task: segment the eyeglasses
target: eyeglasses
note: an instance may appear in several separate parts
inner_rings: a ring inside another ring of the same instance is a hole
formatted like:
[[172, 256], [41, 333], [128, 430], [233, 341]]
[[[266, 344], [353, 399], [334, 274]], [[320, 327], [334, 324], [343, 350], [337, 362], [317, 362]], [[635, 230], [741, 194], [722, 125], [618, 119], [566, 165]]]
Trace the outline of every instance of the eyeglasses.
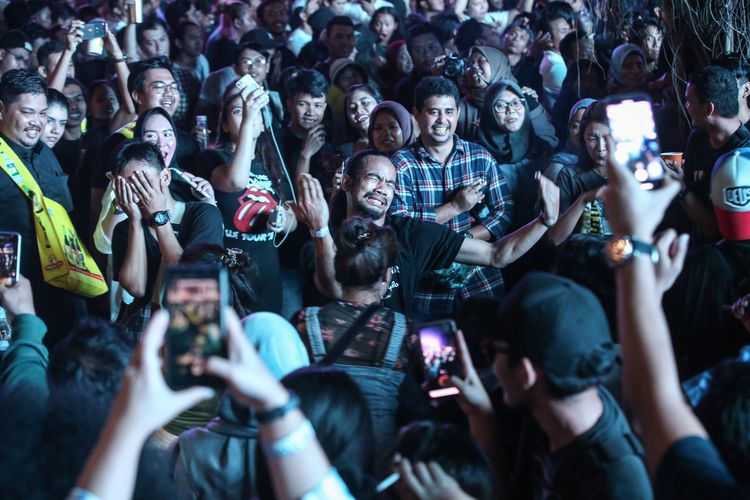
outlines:
[[517, 99], [511, 102], [497, 101], [494, 106], [495, 112], [503, 114], [507, 113], [509, 110], [518, 111], [524, 107], [525, 103], [525, 99]]
[[481, 347], [482, 353], [485, 359], [489, 364], [494, 363], [495, 358], [498, 353], [508, 354], [512, 353], [509, 348], [501, 347], [495, 344], [495, 341], [487, 339], [481, 343]]
[[164, 82], [155, 82], [151, 84], [151, 89], [157, 93], [157, 94], [161, 95], [165, 94], [168, 89], [172, 93], [176, 94], [180, 92], [180, 88], [178, 83], [174, 81], [168, 84]]
[[248, 58], [244, 58], [240, 61], [242, 65], [251, 66], [261, 66], [266, 64], [266, 59], [262, 57], [257, 57], [259, 58], [252, 59]]

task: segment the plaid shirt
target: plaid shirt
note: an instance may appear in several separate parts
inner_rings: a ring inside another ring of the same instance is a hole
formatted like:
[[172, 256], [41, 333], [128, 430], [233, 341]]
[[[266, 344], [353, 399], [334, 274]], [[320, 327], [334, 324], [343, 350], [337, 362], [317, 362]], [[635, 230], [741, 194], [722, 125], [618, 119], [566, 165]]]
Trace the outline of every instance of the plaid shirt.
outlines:
[[[408, 148], [398, 152], [392, 159], [397, 171], [397, 184], [391, 210], [392, 215], [414, 218], [426, 221], [436, 222], [436, 208], [450, 201], [460, 189], [480, 179], [486, 181], [484, 204], [486, 209], [461, 213], [445, 224], [455, 232], [463, 232], [478, 224], [485, 226], [495, 239], [504, 235], [512, 221], [513, 205], [510, 191], [493, 156], [482, 146], [465, 141], [454, 135], [454, 149], [445, 165], [432, 157], [418, 141]], [[464, 300], [473, 296], [495, 296], [503, 294], [504, 288], [500, 270], [482, 267], [461, 288], [453, 289], [430, 282], [422, 282], [416, 294], [415, 311], [425, 314], [448, 313], [453, 311], [456, 296]]]
[[191, 70], [182, 67], [174, 66], [172, 70], [175, 80], [180, 87], [180, 98], [173, 117], [176, 125], [183, 130], [188, 131], [192, 130], [192, 125], [193, 111], [199, 97], [201, 86], [200, 82]]

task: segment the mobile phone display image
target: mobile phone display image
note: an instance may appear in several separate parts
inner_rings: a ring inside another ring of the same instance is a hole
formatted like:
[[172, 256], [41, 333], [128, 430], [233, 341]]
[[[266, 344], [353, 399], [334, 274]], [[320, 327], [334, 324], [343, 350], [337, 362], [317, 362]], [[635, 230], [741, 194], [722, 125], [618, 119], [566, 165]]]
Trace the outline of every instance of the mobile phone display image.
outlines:
[[630, 168], [643, 189], [651, 189], [660, 185], [665, 175], [664, 167], [660, 159], [660, 151], [651, 104], [647, 96], [634, 95], [620, 97], [608, 102], [606, 109], [612, 136], [616, 143], [615, 156], [618, 162]]
[[82, 41], [94, 39], [102, 38], [106, 35], [105, 22], [101, 21], [96, 21], [89, 23], [85, 24], [82, 28], [83, 34]]
[[418, 330], [425, 370], [425, 380], [424, 387], [431, 398], [439, 398], [456, 395], [460, 391], [449, 382], [452, 375], [461, 377], [461, 367], [458, 355], [455, 336], [456, 328], [455, 322], [451, 320], [423, 324]]
[[222, 310], [227, 298], [227, 281], [226, 270], [217, 268], [193, 268], [179, 267], [168, 270], [165, 279], [164, 305], [170, 316], [167, 332], [166, 352], [167, 382], [174, 390], [197, 385], [216, 387], [221, 386], [219, 379], [203, 374], [203, 367], [206, 360], [212, 356], [226, 357], [226, 346], [222, 318]]
[[259, 87], [259, 84], [253, 79], [251, 75], [247, 74], [235, 83], [237, 89], [241, 91], [248, 87], [249, 87], [249, 92], [255, 91], [254, 90]]
[[21, 237], [19, 233], [11, 232], [0, 232], [0, 284], [11, 286], [17, 282], [20, 272], [20, 251]]

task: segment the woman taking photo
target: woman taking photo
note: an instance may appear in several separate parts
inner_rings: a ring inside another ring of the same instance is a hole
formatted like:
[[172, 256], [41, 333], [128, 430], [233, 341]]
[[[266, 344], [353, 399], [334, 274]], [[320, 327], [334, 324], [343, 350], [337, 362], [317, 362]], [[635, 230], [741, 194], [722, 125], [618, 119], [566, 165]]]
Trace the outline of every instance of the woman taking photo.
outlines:
[[261, 109], [269, 103], [268, 94], [260, 87], [251, 93], [248, 88], [239, 93], [232, 83], [225, 93], [219, 122], [221, 127], [216, 147], [201, 151], [196, 162], [199, 173], [209, 179], [214, 188], [218, 207], [222, 215], [225, 231], [224, 246], [240, 249], [254, 259], [259, 270], [258, 285], [258, 311], [269, 311], [279, 313], [281, 309], [281, 286], [278, 247], [288, 234], [296, 228], [296, 219], [286, 202], [292, 200], [291, 189], [288, 178], [284, 173], [270, 136], [264, 132]]

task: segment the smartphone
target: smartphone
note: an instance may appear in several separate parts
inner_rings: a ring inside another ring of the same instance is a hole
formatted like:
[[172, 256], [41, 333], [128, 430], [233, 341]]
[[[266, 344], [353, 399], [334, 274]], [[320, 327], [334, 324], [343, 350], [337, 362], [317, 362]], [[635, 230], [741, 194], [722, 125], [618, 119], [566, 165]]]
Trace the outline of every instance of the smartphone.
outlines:
[[105, 22], [103, 21], [96, 21], [85, 24], [82, 28], [83, 34], [82, 40], [84, 41], [94, 39], [102, 38], [106, 35]]
[[0, 232], [0, 283], [7, 286], [13, 286], [18, 280], [20, 273], [20, 256], [21, 234], [14, 232]]
[[660, 159], [660, 151], [650, 99], [644, 94], [634, 94], [614, 97], [607, 101], [606, 110], [612, 136], [616, 143], [615, 156], [618, 162], [629, 167], [633, 172], [634, 177], [640, 182], [642, 189], [652, 189], [660, 186], [664, 179], [665, 173], [664, 167]]
[[254, 90], [259, 87], [258, 83], [254, 80], [250, 74], [246, 74], [235, 83], [237, 89], [241, 91], [248, 87], [249, 87], [249, 92], [255, 91]]
[[203, 363], [212, 356], [227, 356], [224, 327], [222, 319], [222, 311], [228, 300], [228, 281], [226, 269], [216, 267], [194, 266], [177, 266], [166, 271], [164, 282], [164, 306], [170, 316], [166, 337], [166, 377], [168, 385], [175, 390], [197, 385], [221, 388], [222, 380], [203, 374]]
[[451, 376], [462, 376], [461, 364], [458, 354], [456, 343], [456, 324], [452, 319], [423, 324], [418, 328], [419, 336], [424, 363], [425, 377], [424, 388], [431, 398], [440, 398], [457, 395], [460, 391], [450, 383]]

